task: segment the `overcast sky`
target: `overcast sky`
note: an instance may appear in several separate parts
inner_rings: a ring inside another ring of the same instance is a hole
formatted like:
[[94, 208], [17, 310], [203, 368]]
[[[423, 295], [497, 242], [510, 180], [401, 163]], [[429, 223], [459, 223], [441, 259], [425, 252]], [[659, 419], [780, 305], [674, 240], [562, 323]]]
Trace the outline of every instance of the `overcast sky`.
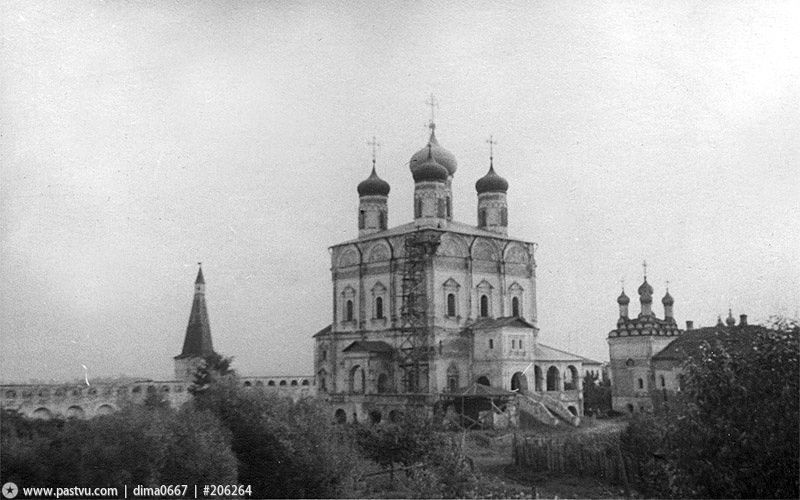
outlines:
[[495, 169], [509, 181], [509, 234], [537, 243], [540, 341], [598, 359], [608, 359], [607, 332], [615, 326], [622, 277], [636, 313], [644, 258], [659, 313], [667, 279], [678, 320], [709, 326], [730, 307], [758, 322], [775, 313], [796, 316], [800, 301], [800, 3], [788, 2], [473, 2], [246, 2], [25, 1], [0, 3], [0, 174], [0, 380], [82, 379], [85, 364], [91, 377], [125, 375], [168, 378], [181, 347], [190, 310], [197, 260], [203, 263], [214, 344], [244, 374], [265, 375], [312, 372], [311, 335], [331, 321], [330, 246], [357, 236], [357, 183], [369, 174], [371, 153], [366, 140], [378, 137], [378, 173], [391, 184], [389, 225], [411, 221], [413, 184], [406, 162], [427, 141], [428, 95], [438, 96], [437, 137], [460, 161], [453, 185], [455, 219], [476, 223], [475, 181], [488, 169], [488, 135], [495, 135]]

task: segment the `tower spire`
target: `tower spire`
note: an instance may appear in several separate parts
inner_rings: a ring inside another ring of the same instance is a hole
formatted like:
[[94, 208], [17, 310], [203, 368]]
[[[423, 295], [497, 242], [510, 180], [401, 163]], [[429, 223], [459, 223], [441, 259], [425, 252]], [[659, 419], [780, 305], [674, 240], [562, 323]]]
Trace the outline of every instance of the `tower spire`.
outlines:
[[205, 298], [205, 282], [202, 270], [201, 263], [198, 262], [198, 272], [194, 287], [194, 297], [181, 353], [175, 357], [175, 374], [178, 379], [190, 380], [198, 364], [207, 356], [214, 353]]

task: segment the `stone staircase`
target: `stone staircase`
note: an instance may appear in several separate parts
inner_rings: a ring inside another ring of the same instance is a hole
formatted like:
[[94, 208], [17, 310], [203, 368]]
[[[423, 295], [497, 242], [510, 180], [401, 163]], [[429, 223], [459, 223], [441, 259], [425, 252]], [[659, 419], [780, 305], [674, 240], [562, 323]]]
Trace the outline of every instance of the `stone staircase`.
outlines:
[[557, 400], [544, 394], [532, 392], [520, 393], [517, 394], [517, 400], [518, 410], [529, 415], [538, 421], [548, 425], [557, 426], [561, 420], [576, 427], [580, 425], [580, 418], [572, 414], [564, 404]]

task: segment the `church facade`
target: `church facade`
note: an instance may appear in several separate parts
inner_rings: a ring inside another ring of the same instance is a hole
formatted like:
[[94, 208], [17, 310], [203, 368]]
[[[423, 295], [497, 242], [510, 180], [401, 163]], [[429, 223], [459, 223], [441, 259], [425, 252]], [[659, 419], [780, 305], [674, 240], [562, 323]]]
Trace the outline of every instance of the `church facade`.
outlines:
[[316, 334], [314, 363], [318, 395], [331, 403], [339, 421], [377, 420], [414, 402], [435, 405], [466, 391], [474, 384], [512, 393], [549, 395], [548, 403], [581, 416], [583, 362], [594, 367], [600, 364], [538, 343], [535, 243], [508, 236], [507, 181], [495, 171], [491, 153], [488, 172], [475, 183], [477, 198], [476, 225], [455, 221], [452, 214], [453, 179], [457, 169], [456, 157], [439, 144], [433, 122], [428, 143], [411, 157], [409, 165], [414, 186], [414, 221], [390, 228], [388, 209], [389, 184], [376, 175], [374, 154], [371, 175], [358, 185], [358, 237], [331, 247], [332, 323]]

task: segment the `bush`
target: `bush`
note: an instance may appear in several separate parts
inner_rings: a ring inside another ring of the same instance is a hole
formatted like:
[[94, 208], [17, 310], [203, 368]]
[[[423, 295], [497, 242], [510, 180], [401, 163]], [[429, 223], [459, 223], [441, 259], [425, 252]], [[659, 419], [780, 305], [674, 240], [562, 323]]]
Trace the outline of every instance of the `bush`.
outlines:
[[268, 394], [256, 388], [242, 388], [235, 377], [222, 377], [195, 394], [193, 404], [196, 408], [213, 413], [231, 433], [233, 451], [239, 462], [238, 483], [252, 485], [254, 498], [336, 497], [349, 492], [360, 473], [359, 458], [346, 431], [332, 423], [327, 412], [314, 401], [303, 400], [296, 403], [289, 399]]
[[179, 411], [142, 406], [131, 406], [117, 413], [88, 420], [60, 420], [46, 421], [32, 420], [6, 412], [2, 418], [0, 475], [6, 480], [35, 485], [55, 485], [76, 484], [89, 487], [132, 485], [188, 484], [210, 482], [230, 483], [236, 481], [236, 461], [230, 449], [229, 436], [212, 414], [188, 409]]

